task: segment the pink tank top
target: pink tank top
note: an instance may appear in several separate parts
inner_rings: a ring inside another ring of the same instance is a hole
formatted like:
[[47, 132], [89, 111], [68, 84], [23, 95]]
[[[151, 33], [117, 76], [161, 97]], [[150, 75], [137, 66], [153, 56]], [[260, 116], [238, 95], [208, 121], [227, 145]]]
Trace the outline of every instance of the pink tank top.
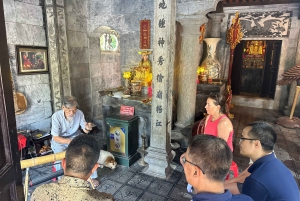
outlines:
[[[204, 134], [207, 134], [212, 135], [218, 137], [218, 131], [217, 127], [219, 123], [219, 121], [223, 118], [227, 118], [227, 116], [225, 115], [221, 115], [217, 120], [213, 121], [212, 122], [212, 117], [211, 114], [204, 129]], [[233, 131], [231, 131], [228, 138], [227, 143], [231, 150], [233, 151], [232, 139], [233, 137]]]

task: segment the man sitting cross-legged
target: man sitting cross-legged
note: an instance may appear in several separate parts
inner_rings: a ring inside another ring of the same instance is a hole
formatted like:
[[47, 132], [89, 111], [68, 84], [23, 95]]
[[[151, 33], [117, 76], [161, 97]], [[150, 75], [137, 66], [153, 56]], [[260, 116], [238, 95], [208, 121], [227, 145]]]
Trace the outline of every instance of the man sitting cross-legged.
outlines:
[[248, 168], [249, 175], [245, 174], [246, 178], [236, 183], [230, 183], [224, 186], [227, 188], [234, 194], [242, 193], [250, 196], [253, 200], [258, 201], [299, 201], [299, 191], [296, 183], [290, 171], [280, 160], [276, 158], [273, 152], [277, 137], [277, 134], [269, 124], [265, 122], [253, 122], [243, 129], [242, 136], [240, 140], [240, 153], [245, 156], [249, 157], [254, 163]]
[[181, 163], [184, 169], [185, 174], [187, 182], [192, 185], [196, 193], [193, 197], [193, 201], [207, 200], [230, 201], [252, 201], [251, 197], [244, 195], [232, 195], [230, 191], [224, 189], [224, 180], [228, 173], [232, 160], [232, 154], [231, 150], [224, 139], [209, 135], [198, 135], [193, 137], [189, 145], [186, 153], [181, 156]]
[[[84, 133], [88, 134], [92, 129], [92, 124], [86, 122], [84, 115], [82, 111], [78, 109], [78, 103], [75, 97], [71, 96], [64, 96], [63, 99], [62, 110], [56, 111], [52, 116], [52, 120], [51, 125], [52, 123], [51, 134], [52, 136], [51, 147], [54, 153], [58, 153], [64, 151], [72, 140], [74, 138], [78, 135], [82, 133], [79, 129], [80, 126]], [[97, 179], [98, 176], [96, 171], [90, 176], [93, 180], [93, 185], [98, 187], [99, 183]], [[54, 166], [56, 171], [61, 170], [61, 162], [57, 160]]]
[[66, 150], [66, 157], [62, 161], [62, 166], [64, 170], [64, 176], [56, 183], [44, 184], [36, 188], [31, 197], [31, 201], [48, 201], [52, 200], [61, 201], [81, 201], [85, 200], [92, 201], [96, 200], [105, 201], [111, 201], [115, 199], [109, 194], [97, 191], [96, 189], [91, 189], [89, 184], [88, 179], [93, 172], [97, 170], [98, 166], [97, 160], [99, 159], [100, 147], [98, 143], [93, 136], [81, 134], [73, 139], [70, 143]]

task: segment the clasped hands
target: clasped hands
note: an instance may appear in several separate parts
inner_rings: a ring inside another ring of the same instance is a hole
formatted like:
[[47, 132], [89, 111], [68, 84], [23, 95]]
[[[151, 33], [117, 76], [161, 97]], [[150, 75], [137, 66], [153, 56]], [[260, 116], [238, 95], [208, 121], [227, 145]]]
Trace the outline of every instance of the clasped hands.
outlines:
[[86, 121], [85, 125], [85, 129], [87, 132], [91, 131], [93, 127], [92, 128], [92, 123], [89, 122], [88, 124]]

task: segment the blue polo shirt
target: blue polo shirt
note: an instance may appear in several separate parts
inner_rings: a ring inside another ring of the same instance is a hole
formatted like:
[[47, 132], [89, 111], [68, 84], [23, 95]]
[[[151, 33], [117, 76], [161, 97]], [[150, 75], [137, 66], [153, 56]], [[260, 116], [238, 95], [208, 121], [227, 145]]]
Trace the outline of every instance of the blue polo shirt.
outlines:
[[226, 189], [224, 193], [222, 194], [204, 193], [195, 194], [192, 199], [192, 201], [253, 201], [251, 197], [242, 194], [234, 195], [232, 195], [230, 191]]
[[248, 170], [252, 174], [246, 178], [242, 189], [242, 193], [250, 196], [255, 201], [266, 201], [270, 200], [275, 201], [299, 201], [299, 191], [295, 180], [290, 171], [280, 160], [275, 157], [274, 153], [273, 153], [259, 159], [252, 164]]

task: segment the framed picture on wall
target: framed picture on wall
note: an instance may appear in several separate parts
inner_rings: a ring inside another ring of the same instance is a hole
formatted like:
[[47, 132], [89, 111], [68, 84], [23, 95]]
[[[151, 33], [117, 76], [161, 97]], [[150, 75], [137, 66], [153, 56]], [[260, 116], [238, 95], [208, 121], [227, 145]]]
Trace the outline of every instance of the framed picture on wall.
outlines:
[[48, 55], [47, 48], [45, 47], [39, 47], [21, 46], [17, 46], [16, 48], [17, 58], [18, 74], [32, 74], [43, 73], [47, 73], [49, 72], [48, 63]]

